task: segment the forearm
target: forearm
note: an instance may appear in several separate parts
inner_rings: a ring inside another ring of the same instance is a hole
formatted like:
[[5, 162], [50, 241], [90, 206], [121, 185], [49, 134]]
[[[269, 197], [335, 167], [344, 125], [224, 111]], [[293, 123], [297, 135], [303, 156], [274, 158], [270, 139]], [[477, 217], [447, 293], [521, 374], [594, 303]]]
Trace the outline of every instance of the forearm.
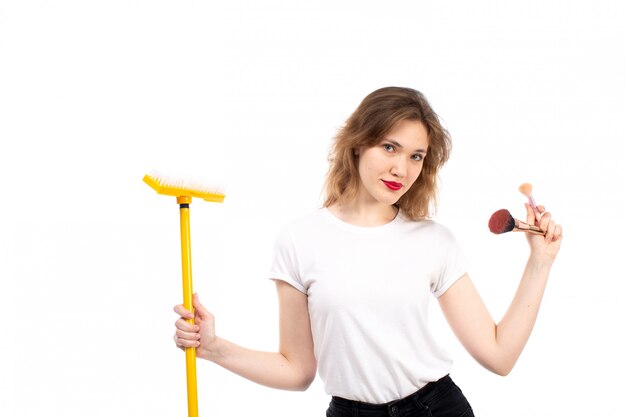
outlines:
[[[560, 247], [562, 236], [562, 228], [551, 220], [551, 215], [545, 211], [540, 219], [541, 229], [545, 231], [545, 236], [535, 235], [527, 235], [531, 250], [530, 255], [518, 287], [509, 308], [500, 322], [495, 323], [467, 274], [462, 277], [439, 298], [440, 305], [451, 327], [468, 352], [482, 365], [491, 371], [500, 375], [507, 375], [515, 364], [530, 336], [537, 317], [551, 268]], [[534, 210], [527, 204], [527, 224], [536, 224]], [[543, 212], [541, 205], [538, 211]]]
[[513, 367], [529, 338], [536, 321], [547, 282], [552, 263], [531, 255], [527, 263], [517, 290], [508, 310], [496, 327], [496, 338], [498, 365], [497, 363], [498, 373], [507, 374]]
[[315, 370], [308, 369], [295, 359], [290, 360], [280, 352], [265, 352], [248, 349], [221, 338], [216, 338], [209, 349], [200, 353], [199, 356], [212, 362], [236, 374], [259, 384], [273, 388], [288, 390], [306, 390], [315, 376]]

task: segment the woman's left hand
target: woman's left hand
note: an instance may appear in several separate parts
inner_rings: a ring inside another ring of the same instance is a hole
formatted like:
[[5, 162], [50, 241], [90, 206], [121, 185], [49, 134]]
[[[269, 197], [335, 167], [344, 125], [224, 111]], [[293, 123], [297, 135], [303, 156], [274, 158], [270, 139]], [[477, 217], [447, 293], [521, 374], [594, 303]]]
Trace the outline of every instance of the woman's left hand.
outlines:
[[562, 237], [562, 227], [555, 223], [550, 212], [545, 211], [545, 206], [537, 206], [537, 213], [529, 204], [525, 204], [527, 215], [527, 223], [538, 226], [541, 230], [545, 232], [545, 236], [531, 234], [527, 232], [527, 237], [531, 251], [531, 255], [545, 257], [548, 261], [553, 261], [558, 253], [560, 248]]

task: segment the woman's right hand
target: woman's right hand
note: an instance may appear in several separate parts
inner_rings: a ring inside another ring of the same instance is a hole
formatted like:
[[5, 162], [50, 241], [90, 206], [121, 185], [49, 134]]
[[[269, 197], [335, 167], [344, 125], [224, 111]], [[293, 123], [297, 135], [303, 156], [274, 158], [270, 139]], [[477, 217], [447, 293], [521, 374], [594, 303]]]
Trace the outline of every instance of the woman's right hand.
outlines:
[[[215, 322], [214, 317], [199, 301], [197, 294], [193, 294], [194, 315], [181, 304], [175, 306], [174, 311], [181, 317], [175, 321], [176, 330], [174, 336], [175, 345], [184, 351], [186, 348], [197, 347], [196, 356], [208, 360], [209, 346], [216, 340], [215, 329]], [[194, 318], [194, 324], [185, 321]]]

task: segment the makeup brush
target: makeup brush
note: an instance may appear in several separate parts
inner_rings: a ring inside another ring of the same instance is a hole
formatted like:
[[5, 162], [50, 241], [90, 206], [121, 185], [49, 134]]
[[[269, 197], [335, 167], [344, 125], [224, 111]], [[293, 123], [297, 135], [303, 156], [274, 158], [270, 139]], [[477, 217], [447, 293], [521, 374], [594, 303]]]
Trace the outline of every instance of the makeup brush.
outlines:
[[492, 214], [488, 224], [491, 232], [495, 234], [500, 234], [512, 231], [517, 231], [541, 235], [545, 235], [545, 232], [536, 226], [530, 225], [512, 217], [509, 211], [505, 209], [500, 209]]
[[519, 190], [523, 195], [527, 197], [529, 205], [530, 205], [534, 212], [536, 217], [539, 218], [540, 214], [534, 199], [532, 195], [532, 184], [528, 183], [522, 183], [524, 184], [520, 185]]

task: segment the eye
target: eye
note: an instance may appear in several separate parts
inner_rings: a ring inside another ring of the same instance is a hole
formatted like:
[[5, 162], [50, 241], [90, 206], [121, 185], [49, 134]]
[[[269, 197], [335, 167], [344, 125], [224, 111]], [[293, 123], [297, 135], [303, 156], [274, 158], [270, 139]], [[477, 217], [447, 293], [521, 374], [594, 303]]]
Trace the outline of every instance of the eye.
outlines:
[[419, 154], [414, 154], [411, 158], [416, 161], [420, 161], [423, 160], [424, 156], [423, 155], [418, 153]]
[[393, 145], [389, 144], [383, 144], [382, 146], [385, 151], [390, 152], [392, 152], [396, 149], [395, 148]]

